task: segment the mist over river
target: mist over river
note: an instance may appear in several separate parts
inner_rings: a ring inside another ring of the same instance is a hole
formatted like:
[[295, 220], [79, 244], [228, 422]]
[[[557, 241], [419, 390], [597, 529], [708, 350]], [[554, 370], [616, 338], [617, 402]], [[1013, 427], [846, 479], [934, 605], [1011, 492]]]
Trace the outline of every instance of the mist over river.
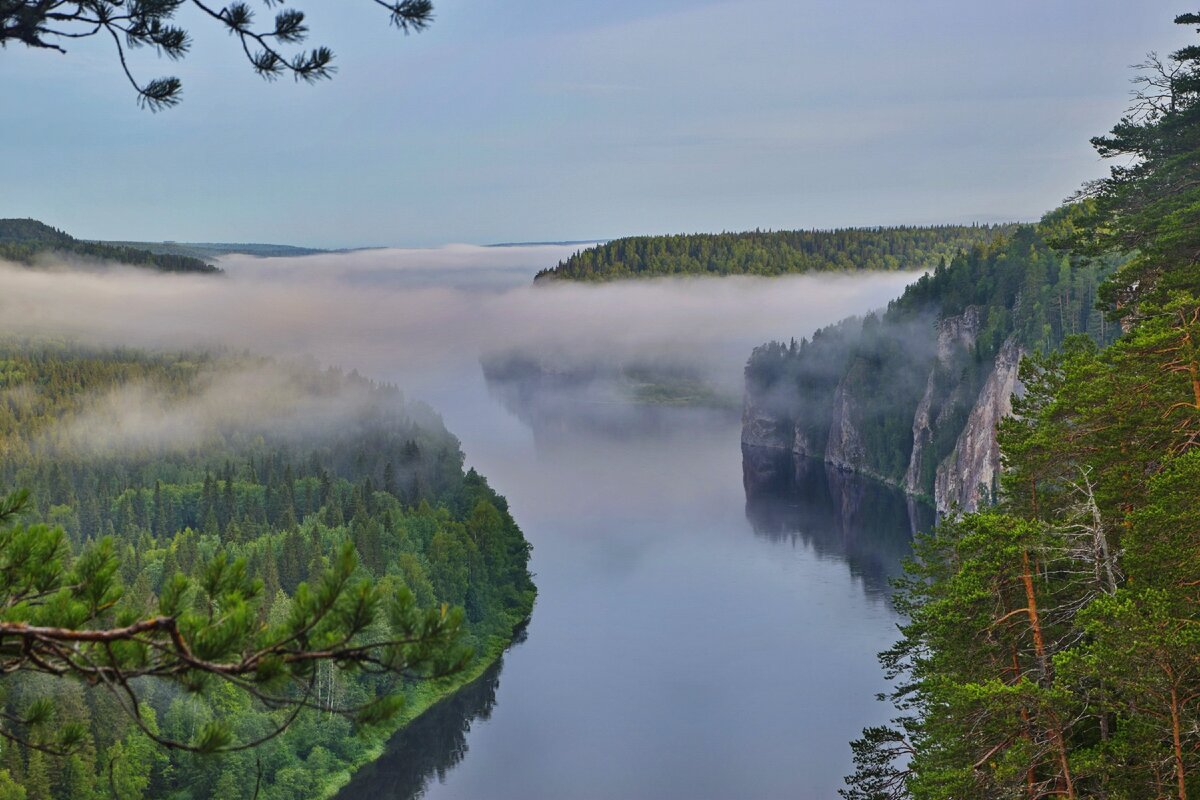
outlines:
[[[540, 597], [525, 636], [482, 679], [396, 737], [384, 758], [359, 773], [342, 797], [555, 800], [577, 798], [831, 798], [851, 768], [850, 739], [888, 715], [874, 695], [886, 687], [874, 654], [894, 642], [897, 620], [887, 600], [887, 583], [907, 551], [913, 520], [902, 497], [813, 464], [799, 466], [740, 450], [738, 409], [741, 369], [753, 346], [772, 338], [799, 337], [848, 315], [881, 307], [914, 277], [910, 274], [668, 281], [598, 286], [529, 286], [533, 274], [564, 256], [564, 247], [459, 248], [429, 251], [374, 251], [294, 259], [225, 259], [225, 278], [3, 270], [2, 327], [8, 332], [75, 336], [90, 342], [172, 348], [211, 345], [317, 359], [399, 384], [408, 396], [427, 401], [461, 440], [467, 459], [504, 496], [534, 549], [532, 566]], [[638, 405], [603, 380], [579, 386], [549, 383], [524, 391], [486, 381], [480, 361], [494, 351], [530, 353], [555, 365], [620, 364], [635, 358], [672, 366], [714, 390], [712, 408]]]

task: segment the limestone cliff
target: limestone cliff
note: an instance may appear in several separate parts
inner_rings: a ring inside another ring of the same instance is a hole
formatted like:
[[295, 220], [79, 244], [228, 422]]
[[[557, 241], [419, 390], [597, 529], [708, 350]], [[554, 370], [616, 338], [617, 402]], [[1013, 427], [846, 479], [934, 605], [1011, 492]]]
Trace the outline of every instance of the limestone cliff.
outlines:
[[747, 446], [791, 451], [795, 435], [794, 426], [790, 418], [784, 415], [778, 405], [768, 402], [768, 398], [752, 384], [748, 382], [743, 404], [742, 425], [742, 443]]
[[866, 461], [866, 452], [861, 433], [856, 423], [856, 400], [847, 389], [847, 382], [844, 378], [838, 385], [834, 395], [832, 416], [825, 453], [825, 461], [839, 469], [858, 472], [862, 471]]
[[938, 417], [934, 417], [934, 408], [937, 397], [939, 369], [944, 372], [952, 369], [957, 355], [974, 347], [980, 326], [980, 309], [976, 306], [970, 306], [962, 314], [939, 320], [937, 327], [936, 364], [927, 377], [925, 389], [914, 416], [912, 428], [913, 446], [908, 466], [901, 486], [908, 494], [922, 494], [925, 490], [922, 478], [922, 466], [937, 423], [943, 420], [945, 408], [939, 409]]
[[[1016, 371], [1024, 352], [1011, 335], [991, 362], [978, 362], [977, 345], [984, 323], [980, 308], [970, 305], [960, 314], [940, 319], [932, 329], [925, 360], [909, 364], [924, 390], [910, 417], [900, 416], [900, 423], [911, 427], [912, 450], [893, 472], [877, 468], [878, 454], [870, 452], [871, 435], [878, 436], [880, 409], [889, 408], [893, 414], [901, 408], [885, 384], [878, 392], [865, 394], [864, 389], [880, 364], [853, 355], [843, 375], [828, 384], [825, 403], [813, 404], [814, 393], [786, 395], [777, 383], [766, 387], [748, 380], [743, 411], [742, 443], [748, 448], [763, 448], [799, 459], [817, 457], [838, 470], [863, 474], [897, 486], [912, 496], [932, 497], [940, 512], [952, 507], [974, 511], [991, 500], [1000, 466], [995, 426], [1011, 409], [1011, 394], [1021, 390]], [[796, 422], [815, 416], [823, 422], [814, 439], [812, 426]]]
[[998, 422], [1012, 411], [1012, 395], [1023, 391], [1018, 375], [1020, 361], [1025, 352], [1011, 336], [1003, 345], [970, 413], [954, 449], [938, 467], [935, 480], [934, 501], [940, 514], [956, 506], [963, 511], [973, 511], [990, 502], [995, 495], [997, 479], [1000, 471], [1000, 453], [996, 434]]
[[1060, 230], [1057, 220], [1050, 227], [1022, 226], [997, 246], [967, 250], [911, 283], [887, 308], [817, 330], [807, 339], [769, 342], [755, 348], [746, 364], [747, 396], [772, 397], [773, 406], [755, 405], [764, 413], [748, 413], [744, 442], [770, 444], [777, 452], [817, 458], [842, 471], [873, 477], [902, 489], [915, 500], [933, 500], [938, 509], [976, 510], [995, 500], [1000, 462], [996, 425], [1012, 410], [1011, 394], [1021, 391], [1017, 370], [1025, 347], [1054, 350], [1070, 335], [1084, 332], [1102, 346], [1118, 335], [1093, 305], [1098, 288], [1118, 263], [1104, 259], [1069, 270], [1062, 268], [1062, 255], [1047, 242], [1043, 232]]
[[801, 426], [796, 425], [793, 440], [792, 451], [797, 457], [808, 458], [815, 457], [818, 455], [806, 432]]

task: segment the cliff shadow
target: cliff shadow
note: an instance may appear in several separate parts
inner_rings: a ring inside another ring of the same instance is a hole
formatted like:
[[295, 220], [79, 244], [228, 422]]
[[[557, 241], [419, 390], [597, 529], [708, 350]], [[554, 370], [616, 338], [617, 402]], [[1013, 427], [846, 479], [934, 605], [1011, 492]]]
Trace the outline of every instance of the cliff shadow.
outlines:
[[934, 521], [934, 509], [880, 482], [836, 468], [817, 459], [798, 457], [784, 450], [743, 446], [743, 480], [746, 497], [746, 516], [756, 534], [773, 541], [808, 546], [821, 558], [843, 561], [869, 597], [885, 598], [891, 594], [890, 580], [902, 573], [903, 560], [910, 554], [913, 532], [930, 529]]

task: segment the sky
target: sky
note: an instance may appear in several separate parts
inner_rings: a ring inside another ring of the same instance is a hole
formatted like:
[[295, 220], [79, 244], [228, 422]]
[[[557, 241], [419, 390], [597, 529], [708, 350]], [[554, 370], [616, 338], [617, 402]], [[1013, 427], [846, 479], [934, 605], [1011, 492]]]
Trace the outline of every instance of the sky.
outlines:
[[7, 155], [0, 183], [0, 217], [35, 217], [81, 238], [282, 243], [326, 247], [586, 240], [674, 232], [1033, 220], [1105, 170], [1087, 140], [1108, 130], [1128, 104], [1130, 65], [1195, 40], [1196, 32], [1171, 24], [1173, 15], [1195, 9], [1164, 0], [735, 0], [435, 0], [437, 20], [424, 34], [405, 36], [386, 25], [386, 12], [367, 0], [294, 0], [308, 15], [312, 44], [328, 44], [337, 54], [335, 79], [316, 85], [263, 81], [253, 74], [234, 41], [186, 8], [178, 18], [195, 36], [191, 55], [177, 63], [137, 50], [130, 66], [143, 79], [174, 73], [185, 82], [181, 106], [155, 114], [139, 109], [109, 43], [98, 38], [70, 42], [68, 55], [13, 46], [0, 50], [0, 150]]

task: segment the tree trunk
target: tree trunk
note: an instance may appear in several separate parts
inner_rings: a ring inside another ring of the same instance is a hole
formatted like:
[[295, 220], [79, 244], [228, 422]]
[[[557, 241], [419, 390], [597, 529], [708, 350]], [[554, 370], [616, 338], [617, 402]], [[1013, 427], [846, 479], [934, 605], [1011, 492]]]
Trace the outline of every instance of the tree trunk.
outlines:
[[1176, 687], [1172, 686], [1171, 693], [1171, 715], [1174, 751], [1175, 769], [1178, 786], [1178, 800], [1187, 800], [1186, 777], [1183, 756], [1180, 714], [1178, 696]]
[[1038, 664], [1040, 682], [1044, 685], [1049, 678], [1045, 652], [1044, 638], [1039, 616], [1033, 580], [1032, 566], [1028, 550], [1022, 550], [1022, 580], [1026, 595], [1027, 611], [1034, 642], [1035, 653]]

